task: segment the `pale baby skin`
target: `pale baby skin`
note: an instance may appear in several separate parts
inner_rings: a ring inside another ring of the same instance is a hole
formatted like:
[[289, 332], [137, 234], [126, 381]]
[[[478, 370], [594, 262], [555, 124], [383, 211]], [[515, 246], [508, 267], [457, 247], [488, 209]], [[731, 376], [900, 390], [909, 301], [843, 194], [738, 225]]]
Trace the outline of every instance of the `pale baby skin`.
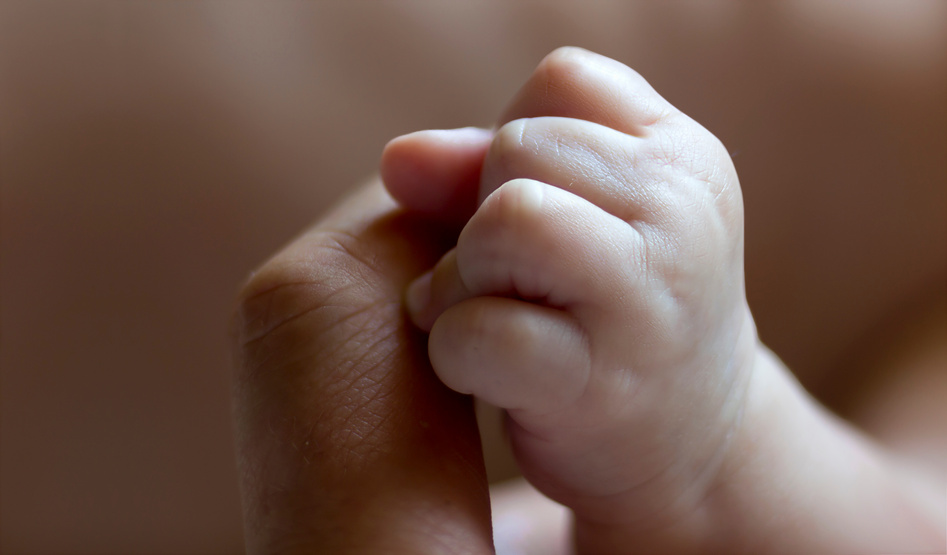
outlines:
[[739, 180], [727, 150], [711, 133], [661, 98], [641, 76], [619, 62], [576, 48], [562, 48], [544, 58], [492, 132], [475, 129], [419, 132], [396, 139], [386, 147], [380, 171], [389, 191], [403, 206], [461, 228], [456, 247], [409, 287], [405, 298], [412, 321], [429, 334], [429, 355], [436, 374], [448, 387], [505, 408], [510, 441], [523, 474], [538, 490], [573, 510], [575, 546], [579, 553], [680, 552], [880, 552], [935, 549], [939, 546], [938, 510], [882, 452], [812, 401], [778, 360], [760, 343], [745, 296], [743, 264], [743, 207]]

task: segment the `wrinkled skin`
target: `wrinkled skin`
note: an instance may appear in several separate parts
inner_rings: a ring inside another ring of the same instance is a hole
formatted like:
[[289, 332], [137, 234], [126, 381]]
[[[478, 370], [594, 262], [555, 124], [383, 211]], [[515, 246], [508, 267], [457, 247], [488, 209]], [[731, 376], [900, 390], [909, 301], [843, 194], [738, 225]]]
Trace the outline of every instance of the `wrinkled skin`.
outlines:
[[437, 381], [426, 359], [423, 336], [411, 329], [400, 304], [405, 284], [444, 251], [443, 233], [434, 226], [420, 224], [403, 216], [376, 182], [303, 235], [257, 271], [243, 288], [236, 326], [235, 415], [248, 553], [487, 553], [491, 551], [488, 493], [476, 425], [469, 399], [453, 393]]

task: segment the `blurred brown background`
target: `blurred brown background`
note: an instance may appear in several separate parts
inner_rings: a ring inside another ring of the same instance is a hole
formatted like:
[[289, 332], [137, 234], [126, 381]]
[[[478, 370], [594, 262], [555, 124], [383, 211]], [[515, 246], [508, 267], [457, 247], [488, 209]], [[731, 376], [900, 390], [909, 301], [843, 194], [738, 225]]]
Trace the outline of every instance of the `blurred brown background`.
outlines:
[[[226, 327], [233, 296], [244, 275], [374, 169], [383, 144], [393, 136], [420, 128], [489, 125], [544, 53], [568, 43], [613, 56], [637, 69], [667, 98], [723, 139], [735, 157], [746, 200], [748, 294], [763, 338], [819, 396], [832, 401], [875, 355], [891, 327], [921, 308], [942, 307], [947, 256], [947, 4], [939, 0], [848, 2], [483, 2], [472, 5], [434, 1], [208, 2], [0, 0], [0, 403], [0, 549], [4, 553], [221, 553], [242, 551], [240, 515], [230, 437]], [[506, 476], [502, 455], [491, 455], [494, 476]]]

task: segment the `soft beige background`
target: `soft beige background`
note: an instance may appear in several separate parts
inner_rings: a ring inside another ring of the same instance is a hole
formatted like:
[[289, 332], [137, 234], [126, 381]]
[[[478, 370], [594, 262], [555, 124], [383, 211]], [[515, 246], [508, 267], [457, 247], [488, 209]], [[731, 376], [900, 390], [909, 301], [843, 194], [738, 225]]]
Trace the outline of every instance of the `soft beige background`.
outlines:
[[425, 127], [488, 125], [541, 57], [559, 44], [580, 45], [617, 58], [639, 70], [670, 100], [721, 137], [735, 157], [746, 199], [748, 293], [763, 337], [822, 398], [838, 399], [888, 334], [884, 322], [897, 322], [917, 307], [942, 306], [947, 256], [947, 6], [942, 1], [810, 2], [479, 2], [204, 2], [23, 0], [0, 2], [0, 362], [0, 549], [5, 553], [212, 553], [241, 551], [240, 517], [231, 452], [226, 328], [233, 295], [244, 275], [372, 170], [387, 138]]

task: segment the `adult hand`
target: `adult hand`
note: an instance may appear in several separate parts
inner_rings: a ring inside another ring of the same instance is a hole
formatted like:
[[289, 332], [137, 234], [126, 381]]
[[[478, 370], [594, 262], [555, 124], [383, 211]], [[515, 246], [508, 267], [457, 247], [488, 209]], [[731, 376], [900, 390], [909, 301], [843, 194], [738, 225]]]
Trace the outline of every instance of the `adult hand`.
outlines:
[[242, 290], [235, 319], [234, 406], [238, 463], [243, 497], [247, 553], [487, 553], [492, 553], [489, 498], [478, 433], [470, 400], [450, 391], [437, 380], [428, 363], [424, 336], [411, 327], [402, 310], [403, 287], [442, 256], [455, 237], [432, 224], [402, 214], [377, 181], [344, 202], [327, 217], [281, 251], [252, 276]]

